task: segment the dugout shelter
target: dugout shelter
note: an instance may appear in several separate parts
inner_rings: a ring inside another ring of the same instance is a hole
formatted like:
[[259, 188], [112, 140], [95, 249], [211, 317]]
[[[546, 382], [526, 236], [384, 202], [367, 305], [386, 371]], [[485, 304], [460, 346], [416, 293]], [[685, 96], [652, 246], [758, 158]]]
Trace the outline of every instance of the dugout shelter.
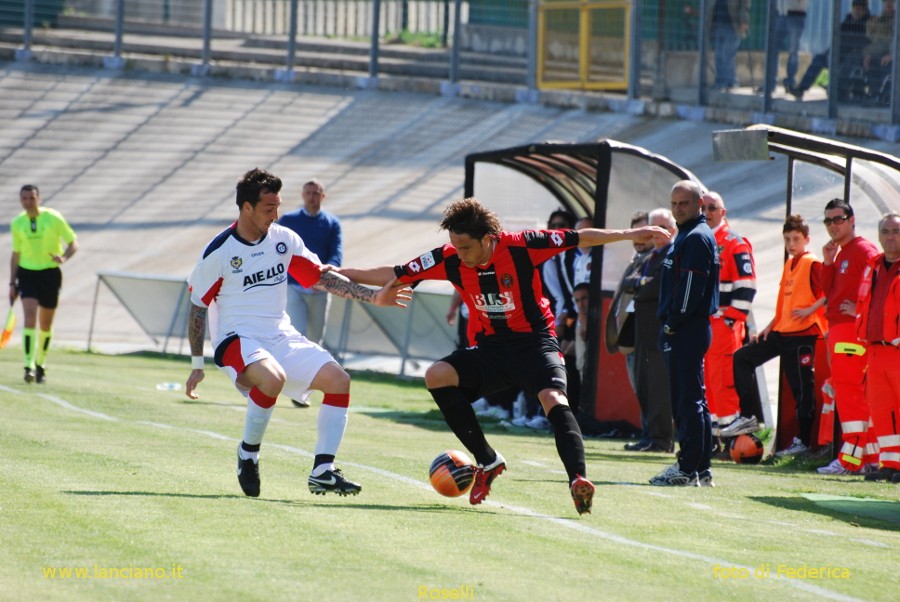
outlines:
[[[668, 206], [671, 188], [678, 180], [692, 180], [702, 187], [702, 182], [690, 171], [667, 158], [636, 146], [608, 139], [579, 143], [546, 142], [470, 154], [465, 159], [465, 195], [489, 198], [491, 209], [501, 216], [504, 229], [543, 228], [551, 211], [561, 207], [570, 211], [578, 218], [590, 217], [598, 228], [627, 228], [634, 213]], [[640, 429], [640, 408], [627, 377], [625, 356], [619, 353], [609, 353], [603, 344], [588, 345], [581, 405], [583, 412], [596, 418], [598, 433], [618, 429], [622, 432]], [[605, 329], [604, 321], [624, 268], [631, 261], [633, 246], [623, 243], [592, 248], [591, 292], [588, 332], [588, 340], [599, 342]]]

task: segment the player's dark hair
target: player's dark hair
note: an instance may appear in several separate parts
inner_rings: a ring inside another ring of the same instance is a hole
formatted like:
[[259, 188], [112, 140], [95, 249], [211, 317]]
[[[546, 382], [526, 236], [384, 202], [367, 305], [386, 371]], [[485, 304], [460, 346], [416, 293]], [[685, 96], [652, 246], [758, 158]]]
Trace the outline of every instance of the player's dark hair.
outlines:
[[786, 233], [794, 231], [799, 232], [805, 237], [809, 237], [810, 228], [806, 220], [799, 214], [791, 215], [786, 218], [783, 228], [783, 233]]
[[644, 222], [649, 222], [649, 214], [644, 211], [636, 211], [632, 216], [630, 222], [630, 227], [634, 227], [637, 223]]
[[236, 186], [236, 203], [240, 210], [244, 203], [248, 201], [254, 208], [258, 203], [263, 192], [276, 193], [280, 192], [282, 185], [281, 179], [274, 175], [264, 170], [255, 167], [254, 169], [246, 172]]
[[487, 235], [496, 235], [501, 231], [500, 220], [496, 214], [486, 208], [474, 197], [470, 197], [463, 200], [453, 202], [445, 209], [442, 220], [439, 224], [441, 228], [458, 235], [466, 234], [473, 239], [480, 239]]
[[834, 198], [827, 203], [825, 207], [825, 211], [836, 209], [840, 209], [844, 211], [845, 215], [848, 217], [854, 217], [854, 212], [852, 206], [846, 201], [840, 198]]
[[24, 184], [20, 189], [20, 194], [23, 192], [34, 192], [37, 197], [40, 198], [40, 192], [38, 186], [31, 184]]
[[573, 289], [573, 293], [582, 290], [586, 289], [589, 293], [590, 287], [590, 286], [588, 282], [580, 282], [580, 283], [576, 285]]
[[553, 221], [558, 218], [566, 223], [565, 227], [570, 229], [573, 228], [576, 221], [575, 215], [569, 211], [564, 209], [557, 209], [551, 213], [548, 219], [548, 228]]

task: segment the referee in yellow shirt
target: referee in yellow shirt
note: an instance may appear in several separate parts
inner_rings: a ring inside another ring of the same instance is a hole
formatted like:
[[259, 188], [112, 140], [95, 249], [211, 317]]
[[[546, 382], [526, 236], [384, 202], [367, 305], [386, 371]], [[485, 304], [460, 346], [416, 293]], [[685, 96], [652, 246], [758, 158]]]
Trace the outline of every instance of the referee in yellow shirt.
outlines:
[[[25, 360], [24, 379], [26, 383], [36, 382], [43, 383], [46, 379], [45, 362], [52, 335], [52, 325], [62, 283], [62, 273], [59, 266], [73, 256], [78, 248], [75, 233], [60, 213], [52, 209], [40, 208], [40, 193], [37, 186], [28, 184], [20, 188], [20, 201], [24, 211], [12, 220], [10, 227], [12, 236], [11, 274], [9, 292], [10, 304], [14, 303], [17, 296], [21, 296], [24, 316], [23, 345]], [[35, 338], [35, 329], [39, 317], [39, 332]], [[63, 242], [67, 246], [63, 253]]]

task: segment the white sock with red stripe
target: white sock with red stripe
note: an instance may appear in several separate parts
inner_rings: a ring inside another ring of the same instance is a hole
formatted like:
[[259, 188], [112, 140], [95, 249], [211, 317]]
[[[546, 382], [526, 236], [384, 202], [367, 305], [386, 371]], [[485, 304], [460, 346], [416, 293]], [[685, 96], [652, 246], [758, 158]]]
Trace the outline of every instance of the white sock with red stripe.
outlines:
[[326, 471], [334, 469], [333, 460], [338, 450], [345, 432], [348, 419], [348, 410], [350, 398], [350, 394], [340, 394], [326, 393], [319, 411], [317, 426], [318, 436], [315, 451], [317, 459], [323, 456], [329, 459], [322, 462], [317, 461], [312, 473], [314, 477]]
[[[274, 409], [276, 399], [263, 394], [255, 387], [249, 391], [243, 438], [243, 443], [252, 446], [258, 446], [261, 442]], [[242, 448], [242, 458], [258, 460], [258, 452], [250, 452]]]

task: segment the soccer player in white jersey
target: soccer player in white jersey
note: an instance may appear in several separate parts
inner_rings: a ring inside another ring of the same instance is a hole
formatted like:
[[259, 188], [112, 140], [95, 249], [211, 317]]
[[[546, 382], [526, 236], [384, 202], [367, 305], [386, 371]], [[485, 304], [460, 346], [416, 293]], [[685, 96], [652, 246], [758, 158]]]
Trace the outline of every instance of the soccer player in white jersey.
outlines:
[[203, 348], [208, 309], [210, 333], [215, 352], [215, 362], [231, 379], [238, 391], [247, 399], [247, 411], [242, 442], [238, 446], [237, 480], [246, 496], [257, 497], [261, 493], [258, 463], [260, 445], [279, 393], [302, 400], [313, 389], [325, 394], [318, 418], [314, 465], [307, 484], [314, 494], [333, 492], [341, 495], [358, 494], [362, 487], [346, 479], [333, 462], [346, 428], [351, 379], [328, 352], [296, 331], [285, 313], [288, 271], [300, 283], [347, 298], [385, 306], [405, 306], [403, 302], [410, 299], [411, 289], [389, 284], [378, 290], [359, 285], [321, 265], [316, 255], [309, 251], [296, 233], [275, 223], [278, 218], [282, 182], [277, 176], [257, 168], [246, 173], [236, 186], [236, 202], [240, 210], [237, 221], [209, 242], [189, 279], [191, 298], [188, 331], [192, 357], [192, 370], [186, 382], [186, 395], [197, 400], [196, 388], [204, 378]]

